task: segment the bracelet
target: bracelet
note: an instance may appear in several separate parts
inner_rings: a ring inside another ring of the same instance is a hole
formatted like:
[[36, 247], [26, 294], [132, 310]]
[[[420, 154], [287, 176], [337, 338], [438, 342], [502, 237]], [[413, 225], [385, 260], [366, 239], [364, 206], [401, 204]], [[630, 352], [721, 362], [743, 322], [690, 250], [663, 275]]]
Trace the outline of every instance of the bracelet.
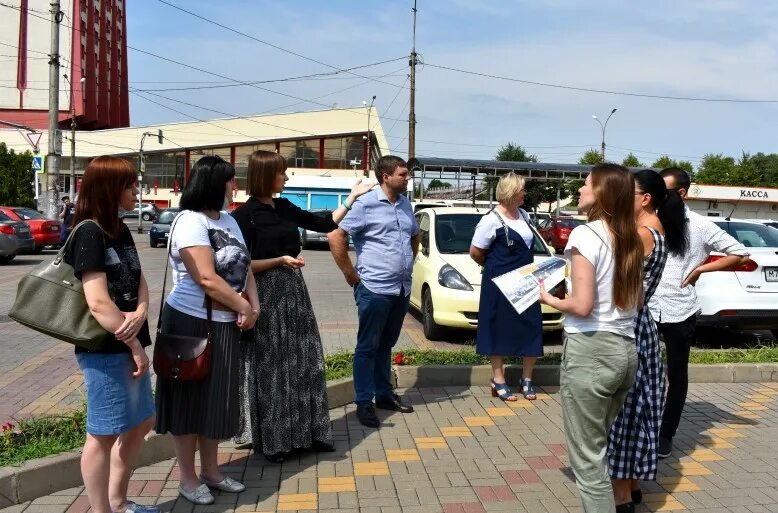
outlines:
[[344, 201], [342, 204], [347, 211], [350, 211], [352, 207], [352, 206], [348, 201]]

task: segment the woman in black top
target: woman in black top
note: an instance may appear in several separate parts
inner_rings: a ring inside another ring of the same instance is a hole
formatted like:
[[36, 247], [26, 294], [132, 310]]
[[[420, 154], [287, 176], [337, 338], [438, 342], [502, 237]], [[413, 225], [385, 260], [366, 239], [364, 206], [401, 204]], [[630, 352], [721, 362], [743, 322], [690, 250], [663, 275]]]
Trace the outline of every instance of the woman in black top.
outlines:
[[262, 452], [270, 461], [278, 462], [295, 449], [310, 448], [320, 451], [333, 451], [325, 381], [322, 345], [309, 295], [300, 269], [306, 264], [300, 255], [301, 245], [298, 228], [321, 232], [329, 232], [335, 229], [355, 200], [374, 186], [357, 182], [346, 201], [330, 215], [322, 217], [301, 209], [286, 199], [272, 196], [282, 192], [287, 179], [285, 158], [275, 153], [256, 150], [249, 159], [247, 176], [249, 200], [233, 212], [251, 253], [251, 268], [254, 274], [262, 308], [253, 332], [253, 343], [242, 344], [242, 406], [243, 431], [236, 441], [253, 443], [255, 452]]
[[128, 485], [134, 461], [154, 420], [154, 402], [149, 374], [149, 361], [144, 348], [151, 344], [147, 319], [149, 297], [147, 283], [142, 273], [139, 258], [130, 231], [118, 216], [119, 209], [132, 210], [137, 201], [136, 170], [129, 161], [105, 156], [94, 159], [87, 166], [78, 199], [73, 226], [88, 221], [73, 233], [65, 256], [82, 282], [86, 300], [93, 316], [109, 334], [101, 348], [93, 351], [77, 348], [76, 357], [83, 374], [86, 388], [87, 414], [86, 439], [81, 458], [81, 472], [92, 511], [96, 513], [118, 512], [159, 513], [157, 506], [141, 506], [127, 500]]

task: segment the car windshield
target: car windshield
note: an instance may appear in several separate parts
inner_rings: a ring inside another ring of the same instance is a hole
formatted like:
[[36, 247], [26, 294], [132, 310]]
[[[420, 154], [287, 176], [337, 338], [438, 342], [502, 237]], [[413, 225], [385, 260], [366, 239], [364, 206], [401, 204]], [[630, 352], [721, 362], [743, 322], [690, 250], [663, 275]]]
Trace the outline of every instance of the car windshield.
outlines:
[[758, 248], [767, 247], [771, 248], [778, 247], [778, 229], [760, 224], [753, 223], [731, 222], [720, 222], [715, 223], [722, 228], [746, 247], [756, 247]]
[[161, 224], [171, 224], [175, 218], [179, 211], [170, 210], [166, 210], [161, 213], [156, 223]]
[[[477, 213], [471, 214], [440, 214], [435, 217], [435, 230], [437, 247], [440, 253], [447, 254], [469, 253], [469, 250], [476, 226], [483, 216], [483, 214]], [[547, 248], [541, 239], [535, 233], [533, 244], [533, 253], [537, 255], [549, 255]]]
[[24, 209], [14, 209], [14, 211], [21, 219], [25, 220], [42, 219], [47, 219], [44, 215], [37, 211], [30, 209], [22, 208]]
[[559, 227], [572, 229], [576, 227], [585, 223], [585, 221], [573, 218], [568, 219], [558, 219], [557, 222]]

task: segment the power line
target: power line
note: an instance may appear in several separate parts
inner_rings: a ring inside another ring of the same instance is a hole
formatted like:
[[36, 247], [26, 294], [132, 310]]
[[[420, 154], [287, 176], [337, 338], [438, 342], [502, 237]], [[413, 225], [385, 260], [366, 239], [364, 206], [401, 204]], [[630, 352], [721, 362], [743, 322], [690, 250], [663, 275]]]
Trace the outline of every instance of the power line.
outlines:
[[440, 65], [425, 63], [425, 65], [434, 68], [455, 72], [476, 76], [531, 85], [584, 92], [656, 99], [668, 100], [725, 103], [734, 103], [755, 104], [778, 103], [778, 100], [770, 99], [758, 99], [754, 100], [726, 98], [715, 98], [659, 95], [589, 88], [560, 84], [539, 82], [516, 78], [496, 75]]
[[[304, 55], [263, 40], [251, 35], [228, 26], [184, 8], [165, 0], [157, 0], [161, 3], [201, 20], [242, 36], [259, 43], [300, 58], [342, 72], [346, 72], [364, 79], [368, 77], [366, 77], [313, 58]], [[377, 82], [396, 87], [398, 85], [387, 82], [376, 80]]]

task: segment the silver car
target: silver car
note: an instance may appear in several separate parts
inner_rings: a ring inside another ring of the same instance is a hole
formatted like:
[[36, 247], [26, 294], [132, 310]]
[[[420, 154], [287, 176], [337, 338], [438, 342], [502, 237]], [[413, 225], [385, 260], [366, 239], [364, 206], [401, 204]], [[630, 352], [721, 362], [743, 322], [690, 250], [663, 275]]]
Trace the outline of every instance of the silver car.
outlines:
[[[316, 232], [300, 228], [300, 235], [302, 247], [304, 249], [315, 243], [324, 244], [328, 244], [327, 233]], [[322, 209], [313, 209], [309, 212], [324, 217], [331, 214], [332, 210]]]
[[3, 220], [3, 218], [10, 219], [0, 212], [0, 264], [6, 264], [13, 260], [16, 257], [18, 249], [18, 241], [13, 224]]
[[[6, 236], [12, 236], [15, 240], [16, 248], [12, 256], [7, 255], [2, 258], [6, 263], [13, 259], [17, 253], [23, 253], [27, 254], [33, 252], [35, 248], [35, 240], [29, 227], [24, 221], [17, 221], [12, 219], [4, 213], [0, 212], [0, 233]], [[0, 255], [4, 253], [0, 252]]]
[[144, 203], [142, 204], [136, 204], [135, 208], [131, 211], [123, 211], [121, 217], [124, 218], [136, 218], [140, 215], [144, 221], [150, 221], [154, 219], [158, 216], [159, 212], [158, 208], [155, 204], [151, 203]]

